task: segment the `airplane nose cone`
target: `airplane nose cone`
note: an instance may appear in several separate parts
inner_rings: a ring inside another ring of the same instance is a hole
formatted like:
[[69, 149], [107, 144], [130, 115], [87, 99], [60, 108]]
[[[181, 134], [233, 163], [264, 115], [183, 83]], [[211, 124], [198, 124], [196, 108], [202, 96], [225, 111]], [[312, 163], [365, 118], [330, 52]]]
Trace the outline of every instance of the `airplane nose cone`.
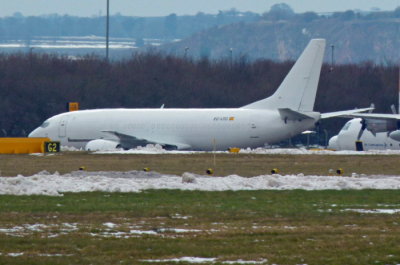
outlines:
[[332, 137], [331, 137], [328, 144], [328, 148], [331, 149], [338, 150], [340, 149], [338, 143], [338, 136], [336, 135]]
[[30, 133], [29, 133], [28, 137], [32, 138], [33, 137], [44, 137], [43, 132], [42, 134], [40, 128], [37, 128], [34, 130]]

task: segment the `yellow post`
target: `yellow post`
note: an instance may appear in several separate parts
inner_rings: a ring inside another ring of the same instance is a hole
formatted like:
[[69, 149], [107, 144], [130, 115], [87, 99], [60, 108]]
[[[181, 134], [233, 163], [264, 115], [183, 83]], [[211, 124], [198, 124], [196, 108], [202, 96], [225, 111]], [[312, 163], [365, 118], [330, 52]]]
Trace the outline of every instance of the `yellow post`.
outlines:
[[77, 102], [69, 102], [68, 105], [68, 111], [70, 112], [79, 110], [79, 103]]
[[240, 148], [231, 147], [230, 149], [229, 147], [229, 152], [232, 153], [239, 153], [240, 152]]

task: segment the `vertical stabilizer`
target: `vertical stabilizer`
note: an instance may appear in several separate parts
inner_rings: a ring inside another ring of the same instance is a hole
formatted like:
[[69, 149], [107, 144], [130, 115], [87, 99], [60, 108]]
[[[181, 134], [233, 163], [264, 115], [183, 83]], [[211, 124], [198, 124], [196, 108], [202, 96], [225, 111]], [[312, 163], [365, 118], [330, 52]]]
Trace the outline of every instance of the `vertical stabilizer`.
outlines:
[[279, 87], [273, 95], [267, 98], [242, 107], [242, 108], [255, 109], [269, 109], [288, 108], [297, 111], [312, 111], [314, 106], [315, 99], [319, 80], [321, 68], [325, 50], [326, 41], [323, 39], [312, 39], [292, 68]]

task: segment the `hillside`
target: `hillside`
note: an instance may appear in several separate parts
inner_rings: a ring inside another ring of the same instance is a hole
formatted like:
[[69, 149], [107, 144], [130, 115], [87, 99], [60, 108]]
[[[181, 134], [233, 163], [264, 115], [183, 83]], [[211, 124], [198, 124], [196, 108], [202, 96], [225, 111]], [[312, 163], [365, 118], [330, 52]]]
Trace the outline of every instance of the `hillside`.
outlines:
[[[200, 13], [193, 16], [188, 15], [180, 16], [173, 14], [163, 17], [129, 17], [118, 14], [110, 16], [110, 37], [119, 38], [150, 39], [164, 39], [171, 40], [184, 38], [190, 36], [195, 33], [212, 27], [241, 22], [258, 21], [261, 15], [249, 12], [239, 12], [235, 10], [229, 10], [227, 11], [220, 11], [217, 15]], [[45, 36], [55, 38], [73, 36], [73, 37], [84, 36], [100, 36], [105, 37], [106, 31], [106, 17], [102, 16], [88, 17], [78, 17], [65, 15], [31, 16], [27, 17], [17, 13], [10, 17], [0, 17], [0, 43], [12, 40], [21, 40], [26, 42], [36, 38]]]
[[[243, 58], [247, 60], [261, 59], [288, 60], [295, 60], [311, 38], [327, 38], [329, 46], [334, 44], [334, 59], [336, 63], [355, 63], [368, 60], [379, 64], [398, 63], [400, 42], [400, 7], [393, 11], [377, 12], [358, 12], [350, 11], [325, 14], [318, 14], [311, 12], [297, 14], [287, 5], [279, 4], [272, 7], [270, 11], [262, 14], [233, 10], [221, 11], [217, 14], [205, 14], [200, 12], [193, 16], [178, 16], [174, 13], [164, 17], [128, 17], [117, 14], [110, 17], [111, 57], [116, 60], [127, 58], [135, 51], [144, 52], [157, 50], [177, 56], [187, 56], [195, 59], [205, 57], [212, 59], [234, 59]], [[52, 53], [77, 56], [92, 54], [104, 56], [105, 50], [105, 16], [81, 17], [54, 15], [35, 17], [26, 17], [18, 13], [11, 17], [0, 18], [0, 52], [10, 53], [19, 52]], [[328, 46], [326, 62], [331, 62], [331, 50]]]
[[164, 45], [159, 48], [164, 52], [180, 55], [187, 46], [189, 55], [195, 58], [201, 57], [220, 58], [245, 58], [250, 60], [264, 58], [283, 61], [296, 59], [311, 38], [326, 38], [329, 46], [327, 50], [325, 61], [331, 62], [332, 44], [334, 48], [334, 62], [339, 63], [356, 63], [362, 61], [372, 61], [379, 64], [395, 63], [399, 62], [400, 32], [400, 17], [360, 18], [345, 19], [333, 16], [327, 17], [316, 15], [309, 19], [297, 19], [273, 21], [269, 20], [261, 20], [254, 22], [244, 22], [216, 27], [196, 34], [179, 42]]

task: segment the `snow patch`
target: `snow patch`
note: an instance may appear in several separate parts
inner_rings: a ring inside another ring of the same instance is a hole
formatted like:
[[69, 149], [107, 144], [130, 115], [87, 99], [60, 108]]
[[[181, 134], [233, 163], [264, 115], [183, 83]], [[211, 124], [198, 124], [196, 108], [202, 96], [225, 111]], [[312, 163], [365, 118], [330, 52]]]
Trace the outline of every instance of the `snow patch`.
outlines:
[[393, 214], [400, 213], [400, 209], [346, 209], [343, 211], [351, 211], [360, 213], [373, 214]]
[[143, 234], [148, 235], [157, 235], [157, 232], [152, 230], [145, 231], [141, 230], [130, 230], [131, 235], [132, 234], [136, 234], [143, 235]]
[[78, 151], [83, 151], [83, 149], [81, 148], [72, 147], [68, 146], [61, 146], [60, 149], [62, 152], [65, 151], [69, 151], [73, 152]]
[[263, 264], [267, 262], [267, 259], [263, 259], [259, 261], [248, 261], [240, 259], [239, 260], [231, 261], [220, 261], [216, 259], [218, 258], [213, 258], [193, 257], [180, 257], [182, 258], [161, 259], [157, 259], [139, 260], [142, 262], [162, 263], [167, 262], [171, 262], [178, 263], [182, 262], [193, 263], [208, 263], [235, 264]]
[[0, 177], [0, 194], [9, 195], [38, 195], [61, 196], [66, 192], [91, 192], [95, 191], [110, 192], [140, 192], [144, 190], [162, 189], [195, 190], [201, 191], [254, 190], [291, 190], [295, 189], [312, 190], [323, 190], [332, 189], [336, 190], [351, 189], [359, 190], [364, 189], [400, 189], [400, 176], [394, 176], [378, 175], [350, 177], [336, 176], [317, 176], [313, 175], [307, 176], [301, 175], [262, 175], [254, 177], [243, 177], [236, 175], [221, 177], [206, 176], [193, 174], [196, 181], [189, 184], [186, 182], [182, 183], [182, 176], [162, 174], [155, 172], [132, 171], [124, 172], [99, 172], [75, 171], [70, 173], [62, 175], [57, 173], [51, 174], [47, 172], [41, 172], [32, 176], [25, 177], [20, 175], [16, 177]]
[[167, 232], [180, 233], [185, 233], [198, 232], [202, 232], [202, 230], [194, 229], [186, 229], [170, 228], [160, 228], [162, 229], [158, 229], [158, 231], [163, 233]]
[[106, 227], [111, 229], [116, 227], [116, 224], [109, 222], [105, 223], [103, 223], [104, 227], [105, 225]]
[[268, 261], [267, 259], [263, 259], [259, 261], [248, 261], [240, 259], [239, 260], [233, 261], [224, 261], [220, 263], [225, 264], [263, 264], [267, 262]]
[[177, 263], [181, 262], [194, 263], [208, 263], [213, 262], [217, 259], [215, 258], [211, 258], [193, 257], [181, 257], [181, 258], [163, 259], [158, 259], [140, 260], [143, 262], [160, 262], [158, 263], [165, 262], [173, 262]]
[[[337, 151], [325, 149], [317, 149], [295, 148], [257, 148], [253, 149], [249, 148], [244, 148], [239, 151], [240, 154], [274, 154], [297, 155], [400, 155], [400, 150], [380, 150], [358, 151]], [[172, 150], [166, 150], [161, 147], [163, 146], [150, 144], [144, 147], [137, 147], [133, 149], [128, 150], [124, 150], [102, 151], [93, 152], [93, 154], [185, 154], [208, 153], [230, 153], [227, 151], [218, 151], [214, 152], [198, 151]]]
[[37, 254], [38, 256], [45, 257], [62, 257], [67, 256], [69, 257], [74, 255], [72, 254], [62, 254], [54, 253], [56, 254], [40, 253], [42, 254]]
[[174, 214], [176, 215], [172, 215], [171, 218], [176, 219], [184, 219], [186, 220], [193, 217], [191, 216], [183, 216], [179, 214]]
[[193, 174], [188, 172], [184, 172], [186, 173], [183, 173], [182, 178], [182, 183], [196, 183], [196, 176]]
[[24, 256], [23, 255], [25, 254], [22, 252], [18, 252], [20, 253], [8, 253], [7, 256], [14, 257]]

